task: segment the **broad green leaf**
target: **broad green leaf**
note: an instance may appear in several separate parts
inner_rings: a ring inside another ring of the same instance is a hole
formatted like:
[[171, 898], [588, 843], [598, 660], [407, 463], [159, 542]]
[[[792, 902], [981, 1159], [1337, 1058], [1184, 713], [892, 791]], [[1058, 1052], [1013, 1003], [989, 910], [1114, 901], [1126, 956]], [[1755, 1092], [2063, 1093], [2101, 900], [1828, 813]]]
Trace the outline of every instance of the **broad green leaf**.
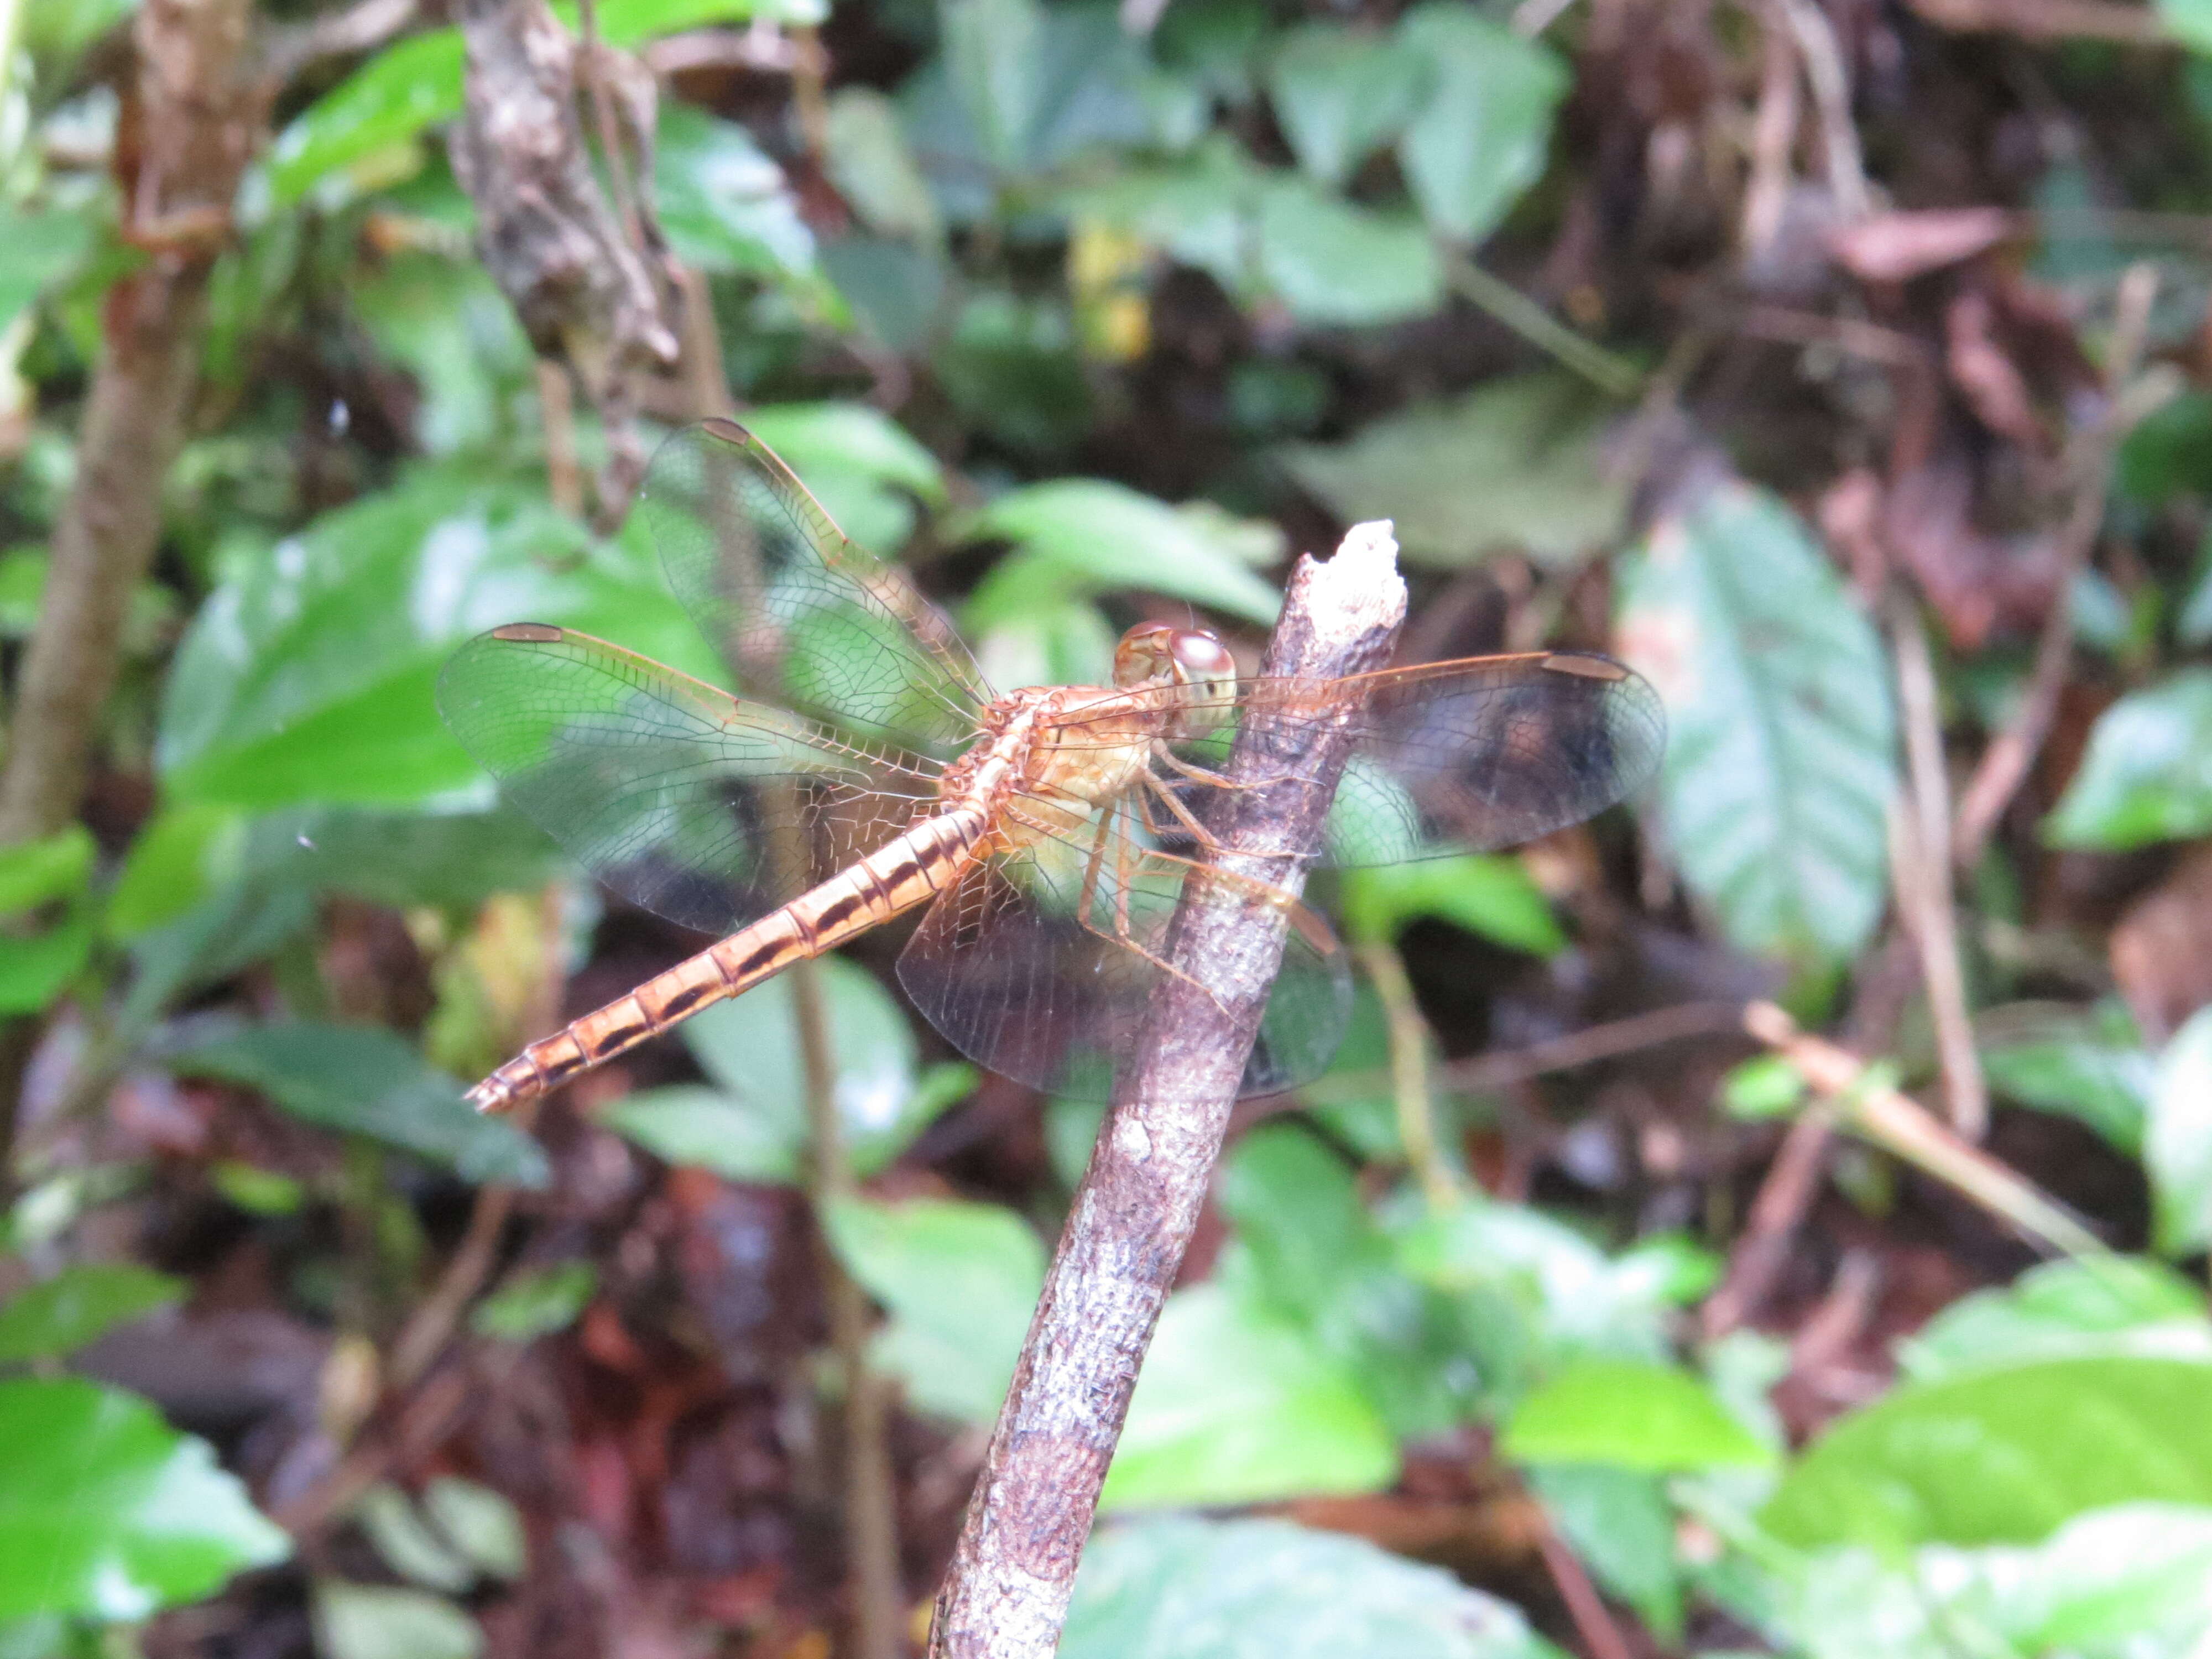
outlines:
[[848, 1199], [833, 1202], [823, 1217], [830, 1241], [842, 1264], [892, 1316], [874, 1343], [874, 1361], [882, 1370], [903, 1378], [908, 1399], [918, 1409], [975, 1426], [988, 1425], [998, 1414], [1044, 1279], [1045, 1257], [1035, 1232], [1012, 1212], [997, 1206], [939, 1200], [914, 1200], [894, 1205]]
[[269, 892], [245, 883], [223, 889], [183, 915], [135, 939], [131, 948], [134, 974], [122, 1013], [122, 1023], [128, 1028], [150, 1028], [172, 1001], [265, 958], [313, 925], [317, 915], [313, 894], [296, 888]]
[[0, 1381], [0, 1620], [60, 1612], [108, 1621], [137, 1621], [162, 1606], [208, 1595], [238, 1571], [282, 1560], [290, 1550], [285, 1534], [255, 1510], [240, 1481], [219, 1468], [207, 1443], [172, 1431], [145, 1401], [76, 1379]]
[[2162, 1504], [2132, 1504], [2093, 1511], [2068, 1522], [2039, 1546], [1923, 1547], [1900, 1560], [1863, 1548], [1823, 1550], [1781, 1582], [1773, 1622], [1801, 1644], [1808, 1659], [1955, 1659], [1962, 1650], [1987, 1654], [2179, 1659], [2199, 1650], [2212, 1624], [2212, 1510]]
[[2076, 1118], [2130, 1158], [2140, 1154], [2154, 1080], [2154, 1065], [2124, 1005], [2112, 1001], [2085, 1013], [2070, 1007], [2056, 1012], [2027, 1031], [2016, 1030], [1982, 1046], [1982, 1060], [1990, 1085], [1999, 1095], [2021, 1104]]
[[95, 223], [91, 215], [81, 211], [27, 210], [20, 206], [0, 204], [0, 330], [4, 330], [50, 286], [69, 273], [92, 245]]
[[210, 1183], [228, 1202], [251, 1214], [274, 1217], [298, 1214], [307, 1197], [305, 1184], [292, 1176], [235, 1160], [228, 1160], [211, 1164], [208, 1172]]
[[533, 352], [512, 307], [481, 264], [418, 251], [403, 251], [348, 280], [347, 301], [381, 354], [411, 374], [422, 397], [413, 428], [424, 450], [435, 457], [490, 450], [501, 439], [537, 420]]
[[1492, 380], [1451, 403], [1419, 404], [1366, 424], [1346, 444], [1290, 446], [1279, 453], [1294, 477], [1347, 521], [1390, 517], [1408, 562], [1449, 568], [1462, 566], [1496, 549], [1517, 548], [1549, 564], [1577, 559], [1617, 536], [1626, 518], [1626, 489], [1602, 463], [1601, 436], [1609, 410], [1578, 381], [1549, 371]]
[[1125, 231], [1158, 248], [1175, 260], [1209, 273], [1229, 294], [1249, 304], [1260, 295], [1259, 278], [1253, 258], [1259, 198], [1271, 179], [1227, 133], [1214, 133], [1186, 161], [1163, 166], [1124, 167], [1102, 180], [1072, 186], [1060, 193], [1060, 204], [1068, 216]]
[[942, 216], [899, 122], [893, 100], [872, 87], [849, 86], [840, 88], [830, 100], [825, 131], [827, 167], [833, 184], [871, 230], [884, 237], [908, 239], [928, 246], [939, 243], [944, 233]]
[[597, 1270], [590, 1261], [576, 1260], [510, 1279], [477, 1305], [471, 1316], [471, 1327], [479, 1335], [523, 1343], [568, 1328], [580, 1316], [598, 1285]]
[[2122, 851], [2161, 841], [2194, 838], [2212, 832], [2212, 668], [2183, 668], [2147, 690], [2130, 694], [2103, 713], [2092, 729], [2087, 751], [2043, 831], [2046, 840], [2057, 846]]
[[[462, 110], [465, 50], [458, 27], [428, 30], [388, 46], [294, 118], [273, 144], [267, 166], [270, 192], [275, 207], [292, 206], [325, 177], [404, 143], [459, 115]], [[629, 48], [653, 37], [712, 23], [757, 16], [795, 23], [819, 23], [827, 7], [805, 0], [602, 0], [596, 9], [599, 38], [616, 46]], [[577, 26], [577, 9], [570, 3], [554, 6], [555, 15], [573, 32]]]
[[323, 1578], [315, 1583], [313, 1603], [317, 1653], [331, 1659], [474, 1659], [483, 1649], [483, 1634], [474, 1619], [446, 1597], [411, 1589], [355, 1584]]
[[1655, 1473], [1681, 1472], [1718, 1467], [1766, 1465], [1773, 1453], [1732, 1416], [1707, 1387], [1691, 1374], [1670, 1366], [1625, 1360], [1586, 1358], [1575, 1360], [1517, 1403], [1504, 1430], [1500, 1449], [1516, 1462], [1538, 1464], [1602, 1464]]
[[1425, 65], [1398, 39], [1327, 23], [1310, 23], [1287, 32], [1268, 62], [1269, 95], [1279, 125], [1304, 169], [1323, 184], [1340, 188], [1370, 153], [1395, 137], [1424, 91]]
[[[1279, 594], [1219, 542], [1205, 522], [1119, 484], [1097, 480], [1062, 479], [1010, 490], [959, 526], [964, 539], [1003, 538], [1016, 544], [1018, 558], [1038, 563], [1078, 593], [1137, 589], [1199, 604], [1261, 624], [1272, 622], [1280, 605]], [[988, 585], [975, 603], [984, 628], [1012, 607], [992, 597]], [[1011, 558], [994, 571], [993, 580], [1003, 584], [1030, 576], [1002, 574]]]
[[1300, 177], [1271, 179], [1257, 201], [1258, 275], [1262, 283], [1302, 323], [1320, 326], [1372, 326], [1427, 314], [1441, 306], [1443, 292], [1441, 264], [1425, 229], [1411, 216], [1369, 210], [1331, 196]]
[[1802, 959], [1848, 960], [1870, 934], [1882, 911], [1887, 885], [1887, 813], [1897, 787], [1891, 682], [1879, 637], [1798, 517], [1778, 497], [1734, 481], [1711, 489], [1687, 510], [1663, 518], [1620, 569], [1619, 638], [1625, 655], [1651, 680], [1666, 704], [1671, 729], [1660, 783], [1670, 843], [1692, 887], [1716, 908], [1729, 938], [1742, 948]]
[[2168, 34], [2190, 48], [2199, 52], [2212, 52], [2212, 0], [2156, 0], [2156, 9]]
[[1003, 172], [1018, 173], [1029, 168], [1042, 102], [1042, 35], [1046, 24], [1038, 0], [939, 0], [938, 12], [950, 83], [988, 162]]
[[40, 1012], [54, 1001], [84, 968], [89, 957], [96, 933], [93, 916], [88, 908], [82, 907], [40, 932], [26, 935], [0, 935], [0, 1016]]
[[431, 1590], [455, 1593], [466, 1589], [477, 1577], [470, 1562], [427, 1524], [404, 1492], [388, 1482], [380, 1482], [362, 1494], [351, 1512], [386, 1566], [404, 1578]]
[[1898, 1350], [1900, 1370], [1916, 1382], [1932, 1382], [1972, 1371], [2061, 1357], [2095, 1354], [2142, 1354], [2212, 1360], [2212, 1321], [2207, 1321], [2203, 1291], [2163, 1264], [2139, 1258], [2109, 1256], [2045, 1263], [2031, 1269], [2009, 1286], [1973, 1292], [1943, 1309]]
[[[677, 1087], [645, 1092], [617, 1104], [604, 1115], [608, 1125], [671, 1162], [699, 1164], [733, 1180], [794, 1183], [799, 1177], [807, 1136], [806, 1086], [795, 1034], [793, 979], [785, 975], [687, 1020], [681, 1035], [717, 1088]], [[834, 1091], [849, 1158], [863, 1176], [887, 1166], [927, 1124], [973, 1086], [974, 1070], [960, 1064], [920, 1068], [908, 1018], [872, 974], [842, 957], [830, 957], [817, 963], [836, 1072]]]
[[943, 468], [927, 449], [883, 413], [861, 404], [827, 403], [766, 404], [746, 411], [744, 423], [789, 465], [848, 537], [884, 557], [894, 557], [908, 540], [916, 522], [915, 499], [939, 507], [946, 500]]
[[1019, 453], [1039, 458], [1061, 453], [1089, 428], [1092, 415], [1092, 393], [1076, 349], [1072, 319], [1065, 305], [1054, 300], [1029, 300], [1007, 292], [988, 290], [969, 295], [933, 363], [942, 387], [964, 419]]
[[0, 1364], [63, 1356], [89, 1343], [107, 1330], [179, 1301], [189, 1287], [185, 1281], [128, 1262], [76, 1265], [20, 1291], [0, 1305]]
[[655, 203], [661, 224], [677, 256], [702, 271], [769, 278], [805, 279], [813, 274], [815, 244], [781, 167], [759, 149], [746, 129], [680, 103], [663, 106], [654, 163]]
[[72, 824], [52, 836], [0, 848], [0, 918], [31, 910], [54, 901], [77, 897], [86, 890], [96, 850], [91, 834], [80, 824]]
[[1935, 1541], [1964, 1545], [2039, 1540], [2067, 1520], [2095, 1508], [2139, 1500], [2212, 1504], [2212, 1364], [2159, 1357], [2068, 1358], [1984, 1370], [1926, 1385], [1906, 1385], [1832, 1425], [1790, 1470], [1762, 1514], [1765, 1525], [1784, 1541], [1805, 1548], [1854, 1543], [1889, 1551]]
[[1532, 1633], [1520, 1611], [1510, 1603], [1462, 1583], [1439, 1568], [1416, 1564], [1353, 1536], [1312, 1531], [1278, 1520], [1165, 1517], [1116, 1522], [1099, 1528], [1085, 1548], [1058, 1651], [1059, 1659], [1556, 1659], [1557, 1650]]
[[137, 0], [28, 0], [21, 13], [21, 44], [36, 56], [52, 61], [40, 67], [42, 82], [50, 70], [64, 69], [80, 51], [135, 12]]
[[704, 643], [667, 596], [639, 538], [600, 546], [544, 504], [534, 486], [483, 481], [460, 465], [416, 468], [390, 489], [319, 519], [300, 536], [240, 559], [203, 605], [179, 651], [166, 690], [156, 754], [169, 799], [265, 809], [308, 801], [406, 806], [448, 791], [486, 788], [473, 763], [437, 719], [434, 679], [453, 647], [474, 633], [509, 621], [534, 620], [577, 625], [711, 678], [716, 672]]
[[1285, 1319], [1308, 1334], [1318, 1352], [1340, 1364], [1398, 1440], [1448, 1434], [1475, 1415], [1482, 1379], [1468, 1362], [1470, 1335], [1462, 1304], [1409, 1277], [1398, 1262], [1395, 1243], [1370, 1217], [1350, 1164], [1309, 1132], [1286, 1125], [1271, 1125], [1243, 1136], [1224, 1160], [1217, 1195], [1235, 1237], [1217, 1267], [1215, 1282], [1235, 1300]]
[[509, 1121], [477, 1114], [463, 1101], [459, 1085], [428, 1066], [411, 1046], [388, 1029], [299, 1022], [255, 1028], [191, 1048], [169, 1059], [170, 1067], [182, 1075], [212, 1076], [256, 1089], [293, 1115], [324, 1128], [369, 1137], [447, 1165], [468, 1179], [541, 1188], [549, 1178], [549, 1165], [538, 1145]]
[[1463, 244], [1479, 241], [1494, 228], [1522, 191], [1542, 174], [1555, 108], [1568, 87], [1568, 72], [1553, 52], [1465, 7], [1443, 0], [1407, 13], [1398, 27], [1401, 47], [1431, 70], [1428, 94], [1399, 142], [1400, 162], [1428, 223], [1440, 234]]
[[102, 924], [111, 936], [126, 940], [176, 920], [208, 898], [229, 874], [242, 869], [242, 850], [248, 816], [239, 809], [218, 803], [169, 806], [144, 825], [133, 842], [106, 908]]
[[2144, 1143], [2145, 1165], [2152, 1185], [2157, 1243], [2173, 1255], [2190, 1254], [2212, 1243], [2212, 1006], [2196, 1012], [2172, 1038], [2160, 1056]]
[[2122, 441], [2116, 458], [2115, 491], [2147, 507], [2157, 507], [2175, 495], [2212, 489], [2212, 394], [2192, 392], [2172, 398], [2136, 423]]
[[1547, 957], [1565, 949], [1567, 940], [1546, 898], [1518, 858], [1487, 854], [1458, 856], [1347, 872], [1342, 903], [1347, 927], [1355, 936], [1369, 939], [1392, 939], [1410, 921], [1425, 917], [1443, 920], [1508, 947]]
[[440, 1475], [429, 1480], [422, 1494], [422, 1506], [429, 1521], [480, 1572], [509, 1581], [522, 1577], [528, 1566], [527, 1540], [522, 1518], [514, 1504], [491, 1488], [453, 1475]]
[[1158, 1325], [1102, 1494], [1101, 1508], [1119, 1510], [1254, 1503], [1301, 1495], [1373, 1492], [1389, 1486], [1398, 1472], [1397, 1444], [1347, 1365], [1326, 1352], [1312, 1335], [1285, 1317], [1233, 1295], [1221, 1284], [1205, 1284], [1171, 1295]]

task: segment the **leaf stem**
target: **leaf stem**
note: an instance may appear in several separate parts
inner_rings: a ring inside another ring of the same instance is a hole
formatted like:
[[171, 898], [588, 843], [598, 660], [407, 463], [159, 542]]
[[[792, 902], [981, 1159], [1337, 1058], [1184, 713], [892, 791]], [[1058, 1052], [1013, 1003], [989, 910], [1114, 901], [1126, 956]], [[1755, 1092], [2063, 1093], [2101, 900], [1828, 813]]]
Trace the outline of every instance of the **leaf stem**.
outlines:
[[1451, 290], [1610, 396], [1626, 399], [1636, 397], [1644, 382], [1644, 373], [1632, 363], [1603, 349], [1559, 320], [1538, 303], [1483, 269], [1465, 253], [1447, 248], [1442, 254], [1447, 283]]

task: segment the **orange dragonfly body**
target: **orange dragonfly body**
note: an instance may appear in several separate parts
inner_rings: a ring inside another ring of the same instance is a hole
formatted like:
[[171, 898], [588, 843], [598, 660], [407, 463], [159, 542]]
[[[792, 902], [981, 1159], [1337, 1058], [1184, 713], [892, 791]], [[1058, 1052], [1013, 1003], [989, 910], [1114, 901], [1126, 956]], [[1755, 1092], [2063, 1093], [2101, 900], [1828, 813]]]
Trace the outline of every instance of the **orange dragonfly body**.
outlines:
[[1243, 678], [1212, 634], [1156, 623], [1131, 629], [1116, 651], [1113, 687], [1041, 687], [994, 695], [945, 620], [904, 577], [849, 543], [772, 453], [733, 422], [712, 420], [675, 434], [655, 457], [640, 501], [677, 594], [750, 695], [737, 696], [586, 634], [534, 623], [498, 627], [460, 648], [439, 684], [444, 718], [512, 800], [616, 891], [678, 923], [726, 938], [526, 1050], [469, 1091], [478, 1108], [498, 1110], [562, 1083], [710, 1005], [918, 907], [929, 907], [897, 964], [907, 994], [953, 1045], [982, 1065], [1050, 1093], [1110, 1097], [1160, 975], [1165, 931], [1188, 882], [1280, 916], [1285, 951], [1240, 1091], [1273, 1093], [1316, 1076], [1335, 1051], [1349, 1012], [1344, 956], [1326, 924], [1288, 891], [1207, 866], [1209, 806], [1230, 784], [1214, 770], [1242, 726], [1323, 723], [1350, 740], [1319, 858], [1339, 866], [1371, 865], [1522, 842], [1589, 817], [1641, 786], [1657, 764], [1664, 724], [1651, 689], [1622, 665], [1591, 653], [1540, 653], [1424, 665], [1328, 681]]

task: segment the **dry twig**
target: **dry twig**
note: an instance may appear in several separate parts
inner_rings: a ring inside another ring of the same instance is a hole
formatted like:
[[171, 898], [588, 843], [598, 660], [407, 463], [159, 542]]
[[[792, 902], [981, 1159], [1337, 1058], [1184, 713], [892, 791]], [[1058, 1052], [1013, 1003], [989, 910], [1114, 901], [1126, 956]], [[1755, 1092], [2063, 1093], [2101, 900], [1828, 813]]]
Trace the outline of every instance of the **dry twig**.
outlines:
[[[933, 1659], [1043, 1659], [1054, 1650], [1097, 1502], [1146, 1345], [1193, 1231], [1283, 948], [1283, 917], [1248, 903], [1208, 902], [1201, 878], [1184, 896], [1164, 949], [1179, 975], [1159, 981], [1128, 1081], [1106, 1117], [1063, 1233], [937, 1606], [930, 1650]], [[1330, 562], [1300, 561], [1261, 672], [1304, 678], [1363, 672], [1387, 659], [1407, 601], [1387, 525], [1355, 526]], [[1231, 779], [1255, 786], [1226, 794], [1212, 832], [1226, 849], [1215, 861], [1236, 875], [1296, 890], [1303, 884], [1302, 860], [1239, 852], [1243, 847], [1313, 847], [1346, 756], [1342, 733], [1280, 731], [1257, 719], [1242, 728], [1226, 768]]]

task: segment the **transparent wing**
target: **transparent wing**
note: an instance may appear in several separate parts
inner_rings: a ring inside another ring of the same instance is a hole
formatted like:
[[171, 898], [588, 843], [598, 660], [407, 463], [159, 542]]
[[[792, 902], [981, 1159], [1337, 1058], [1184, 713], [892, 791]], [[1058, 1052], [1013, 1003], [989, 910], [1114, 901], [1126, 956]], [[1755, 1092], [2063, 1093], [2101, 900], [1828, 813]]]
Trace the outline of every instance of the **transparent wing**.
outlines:
[[733, 422], [714, 419], [680, 430], [661, 444], [648, 469], [636, 510], [649, 526], [672, 587], [712, 646], [724, 654], [748, 693], [880, 738], [936, 753], [975, 736], [975, 715], [988, 697], [988, 684], [944, 617], [900, 571], [854, 546], [769, 447]]
[[[956, 1047], [982, 1066], [1050, 1094], [1084, 1099], [1109, 1099], [1136, 1054], [1147, 1007], [1163, 974], [1164, 935], [1194, 867], [1185, 861], [1144, 852], [1114, 827], [1102, 846], [1094, 835], [978, 859], [934, 903], [898, 961], [899, 980], [917, 1006]], [[1320, 919], [1289, 896], [1258, 884], [1233, 884], [1218, 874], [1206, 877], [1215, 902], [1248, 904], [1276, 913], [1285, 932], [1285, 949], [1239, 1095], [1277, 1093], [1318, 1076], [1335, 1053], [1348, 1017], [1351, 988], [1341, 949]]]
[[449, 728], [499, 783], [503, 795], [612, 890], [674, 921], [704, 932], [726, 933], [824, 878], [904, 827], [934, 795], [935, 763], [886, 748], [859, 746], [814, 721], [732, 696], [623, 648], [571, 630], [526, 623], [495, 629], [465, 644], [441, 674], [437, 702]]
[[[1255, 721], [1301, 748], [1317, 726], [1351, 729], [1350, 759], [1330, 808], [1322, 861], [1344, 866], [1376, 865], [1518, 844], [1585, 819], [1640, 789], [1656, 772], [1666, 742], [1663, 708], [1650, 684], [1622, 665], [1596, 653], [1543, 653], [1429, 664], [1334, 680], [1249, 678], [1230, 696], [1211, 699], [1179, 688], [1139, 695], [1180, 708], [1205, 738], [1174, 745], [1177, 758], [1201, 772], [1221, 765], [1238, 730]], [[1163, 765], [1160, 780], [1203, 825], [1217, 785]], [[1194, 841], [1168, 833], [1161, 843], [1171, 851], [1190, 852]], [[1082, 742], [1079, 721], [1062, 742]], [[1102, 720], [1101, 745], [1112, 740]]]

